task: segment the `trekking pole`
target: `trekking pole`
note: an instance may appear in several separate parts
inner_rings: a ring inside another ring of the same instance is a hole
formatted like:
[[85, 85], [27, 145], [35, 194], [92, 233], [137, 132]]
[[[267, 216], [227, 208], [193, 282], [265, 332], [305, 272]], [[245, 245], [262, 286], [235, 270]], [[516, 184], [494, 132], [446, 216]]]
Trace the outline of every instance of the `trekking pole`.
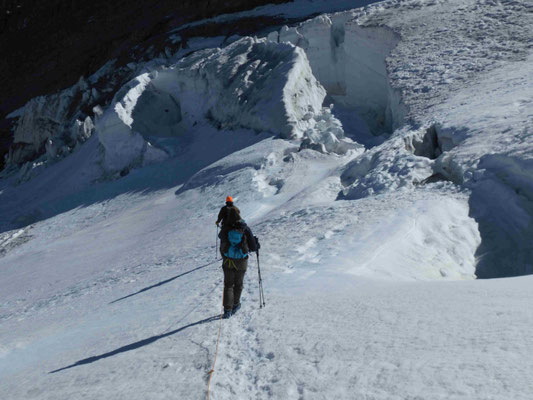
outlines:
[[216, 236], [215, 253], [215, 260], [218, 260], [218, 234], [219, 228], [217, 223], [216, 227], [217, 225], [216, 232]]
[[259, 250], [256, 251], [257, 261], [258, 270], [259, 288], [259, 298], [260, 308], [261, 308], [266, 305], [264, 297], [264, 294], [262, 280], [260, 269], [259, 254]]

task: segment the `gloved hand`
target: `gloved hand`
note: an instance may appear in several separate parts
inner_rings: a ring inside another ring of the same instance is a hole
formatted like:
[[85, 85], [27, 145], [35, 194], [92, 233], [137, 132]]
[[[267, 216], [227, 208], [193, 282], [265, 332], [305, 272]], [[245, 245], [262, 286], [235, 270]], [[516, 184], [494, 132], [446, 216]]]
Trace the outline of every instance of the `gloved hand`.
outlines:
[[218, 228], [219, 224], [218, 221], [217, 223], [216, 221], [215, 223]]
[[256, 247], [258, 251], [260, 248], [261, 247], [258, 239], [257, 236], [254, 236], [254, 238], [256, 242]]

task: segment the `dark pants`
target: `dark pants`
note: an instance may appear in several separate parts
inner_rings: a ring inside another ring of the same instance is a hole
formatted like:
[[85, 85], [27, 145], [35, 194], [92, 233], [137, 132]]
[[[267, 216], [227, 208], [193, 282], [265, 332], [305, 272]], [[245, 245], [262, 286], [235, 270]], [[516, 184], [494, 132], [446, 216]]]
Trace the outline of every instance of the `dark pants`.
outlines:
[[224, 258], [223, 262], [224, 280], [224, 290], [223, 303], [224, 309], [231, 309], [240, 303], [240, 299], [243, 287], [243, 282], [247, 266], [247, 259], [239, 260], [233, 260]]

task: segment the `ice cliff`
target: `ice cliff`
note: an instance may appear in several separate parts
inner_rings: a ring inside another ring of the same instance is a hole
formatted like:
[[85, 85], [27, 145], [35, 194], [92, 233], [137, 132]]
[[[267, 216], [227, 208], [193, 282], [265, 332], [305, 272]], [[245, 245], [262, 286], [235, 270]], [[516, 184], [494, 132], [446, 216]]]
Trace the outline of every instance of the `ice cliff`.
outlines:
[[177, 138], [184, 144], [195, 139], [188, 136], [190, 128], [201, 121], [208, 121], [220, 129], [246, 128], [259, 132], [267, 132], [289, 139], [306, 139], [304, 146], [312, 146], [315, 142], [318, 150], [342, 153], [358, 146], [344, 136], [341, 124], [332, 116], [329, 108], [321, 108], [327, 92], [314, 76], [304, 50], [289, 43], [277, 43], [264, 39], [244, 38], [226, 47], [199, 51], [167, 67], [163, 67], [136, 77], [116, 94], [112, 104], [97, 122], [96, 131], [105, 151], [104, 167], [107, 172], [113, 172], [161, 159], [165, 154], [163, 150], [155, 149], [149, 142], [151, 137], [163, 136]]

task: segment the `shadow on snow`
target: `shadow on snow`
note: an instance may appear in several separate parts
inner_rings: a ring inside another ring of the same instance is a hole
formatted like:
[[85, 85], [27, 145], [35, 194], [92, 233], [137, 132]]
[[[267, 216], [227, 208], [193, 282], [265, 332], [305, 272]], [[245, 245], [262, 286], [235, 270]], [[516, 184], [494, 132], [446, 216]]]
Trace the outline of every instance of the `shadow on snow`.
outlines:
[[109, 304], [112, 304], [120, 301], [147, 291], [154, 288], [161, 286], [170, 282], [178, 278], [204, 268], [213, 264], [220, 261], [221, 260], [216, 260], [214, 261], [213, 261], [198, 267], [165, 280], [153, 285], [144, 288], [136, 292], [117, 299], [110, 302]]
[[[206, 132], [193, 132], [197, 137], [193, 143], [183, 148], [179, 153], [160, 163], [131, 170], [122, 178], [101, 176], [101, 151], [97, 138], [93, 137], [77, 152], [47, 167], [35, 178], [16, 185], [16, 177], [0, 180], [0, 233], [24, 227], [74, 209], [104, 202], [126, 193], [136, 193], [145, 194], [180, 186], [187, 183], [196, 173], [227, 156], [273, 136], [271, 133], [255, 134], [251, 131], [243, 129], [231, 131], [218, 131], [211, 127], [205, 127]], [[177, 194], [185, 191], [178, 189]]]
[[216, 315], [184, 326], [169, 332], [147, 338], [121, 347], [112, 351], [99, 355], [86, 358], [78, 361], [73, 364], [49, 372], [49, 374], [55, 373], [75, 367], [88, 364], [122, 353], [137, 349], [155, 342], [166, 337], [173, 335], [191, 327], [219, 320], [220, 315]]
[[481, 157], [478, 169], [485, 172], [478, 179], [472, 189], [472, 193], [469, 200], [470, 216], [476, 220], [482, 241], [476, 252], [477, 265], [476, 274], [479, 279], [501, 278], [533, 274], [533, 161], [497, 154], [491, 154]]

